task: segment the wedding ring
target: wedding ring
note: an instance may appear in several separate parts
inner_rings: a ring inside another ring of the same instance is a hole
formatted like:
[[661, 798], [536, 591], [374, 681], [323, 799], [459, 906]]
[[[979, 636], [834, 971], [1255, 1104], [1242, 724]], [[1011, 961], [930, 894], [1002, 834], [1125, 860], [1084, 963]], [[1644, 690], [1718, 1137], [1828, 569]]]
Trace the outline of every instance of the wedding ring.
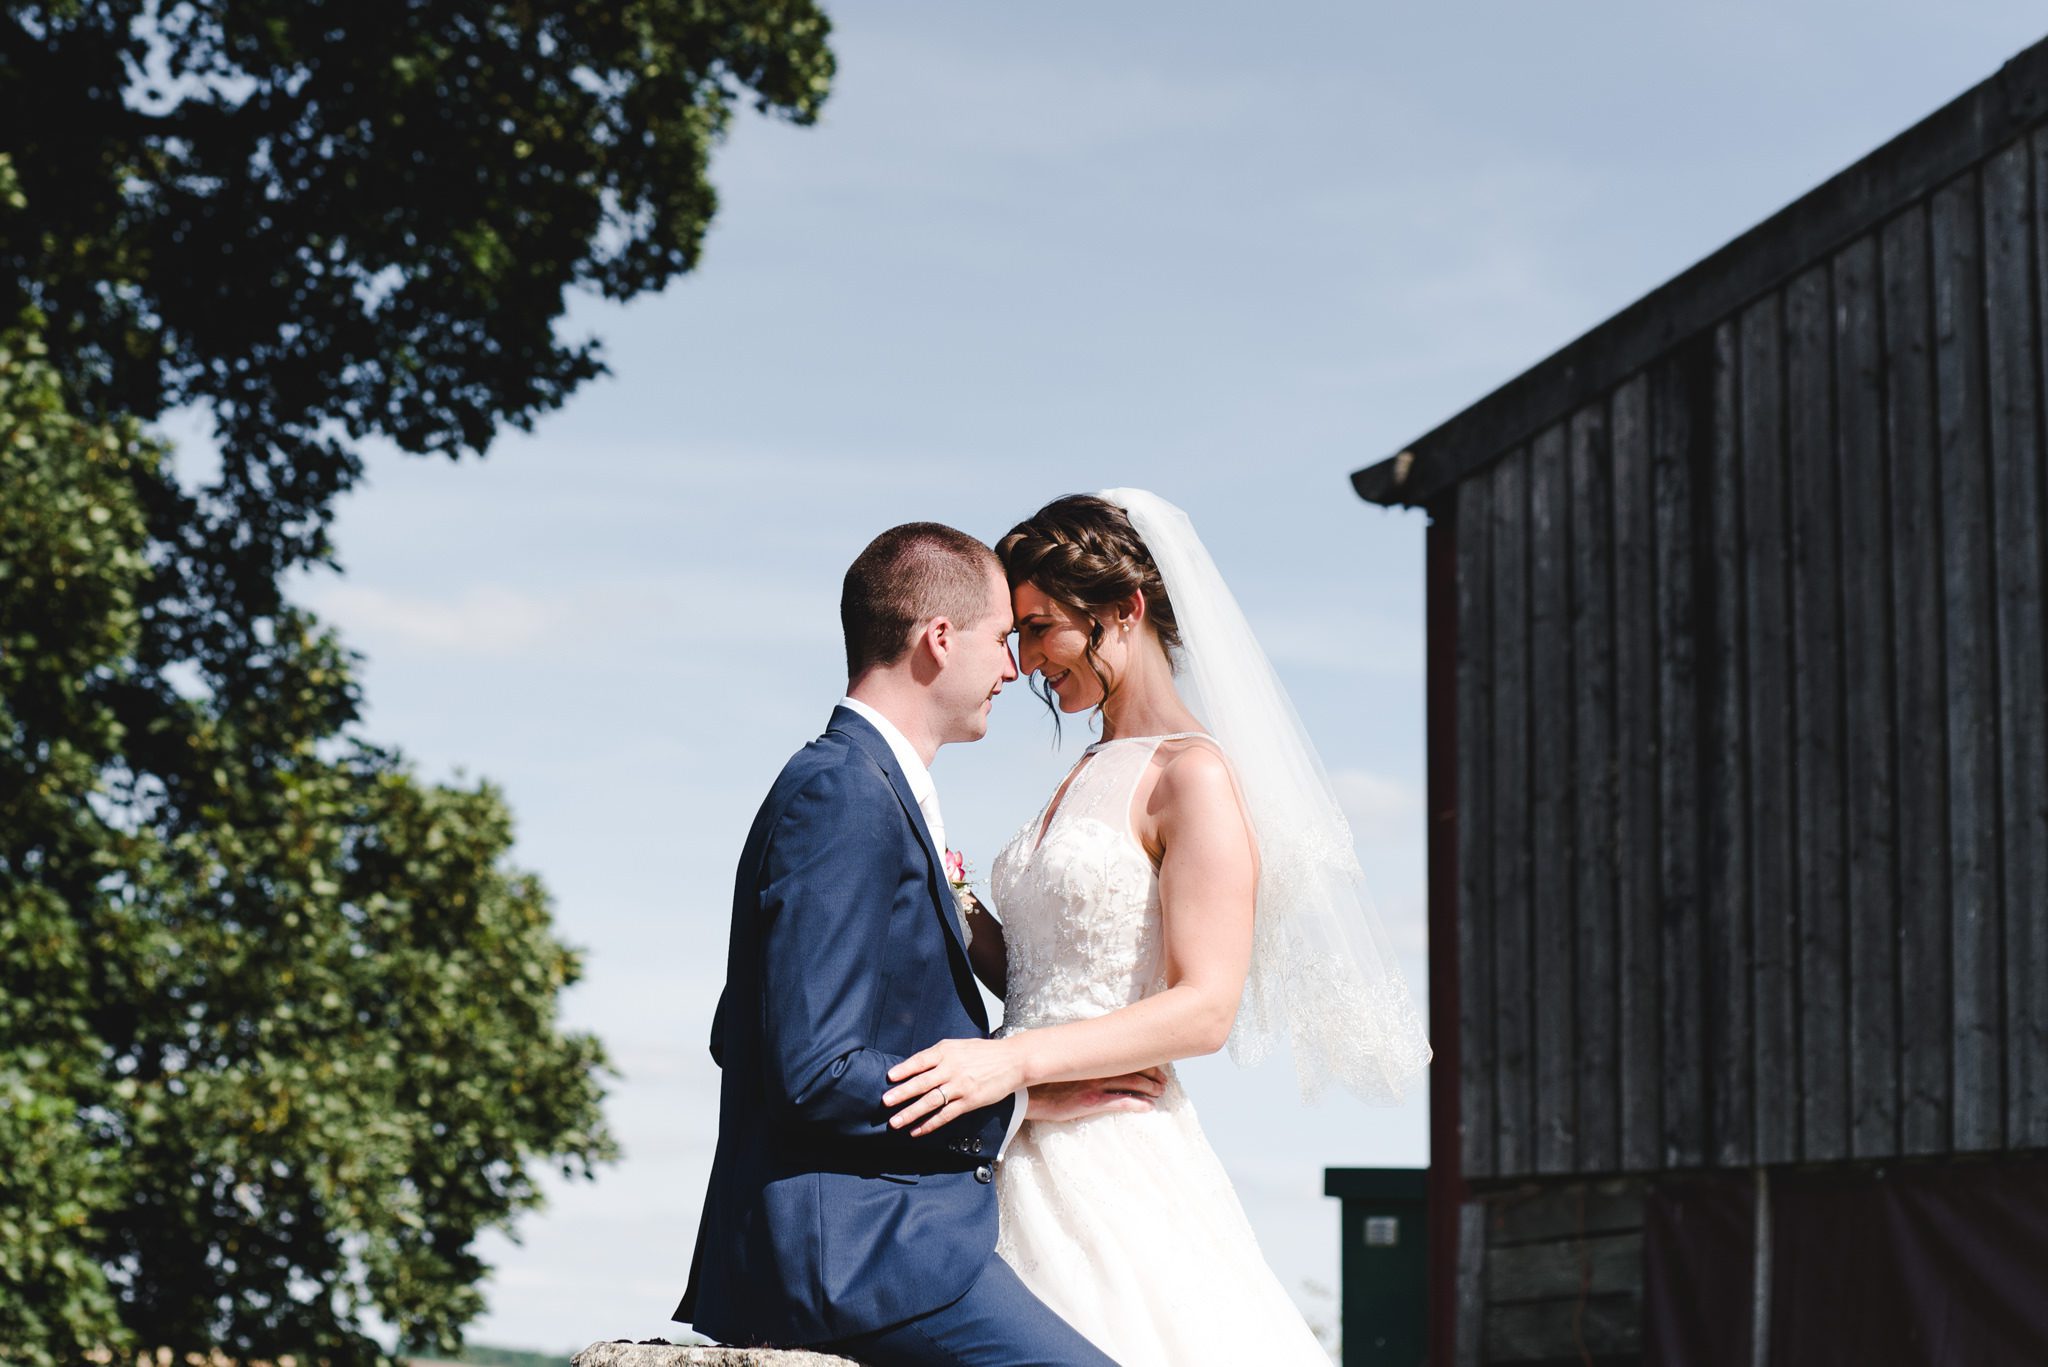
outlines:
[[948, 1104], [944, 1086], [941, 1085], [935, 1089], [939, 1097], [941, 1106]]

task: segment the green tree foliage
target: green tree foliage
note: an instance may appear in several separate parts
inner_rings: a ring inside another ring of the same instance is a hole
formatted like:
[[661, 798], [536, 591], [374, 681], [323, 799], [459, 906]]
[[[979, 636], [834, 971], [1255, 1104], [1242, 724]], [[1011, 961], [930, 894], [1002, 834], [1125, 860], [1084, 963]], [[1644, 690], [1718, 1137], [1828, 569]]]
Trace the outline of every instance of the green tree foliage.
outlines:
[[371, 1361], [379, 1352], [360, 1327], [366, 1310], [397, 1326], [408, 1343], [451, 1350], [480, 1306], [474, 1237], [538, 1203], [528, 1161], [543, 1158], [575, 1177], [615, 1153], [599, 1114], [604, 1057], [595, 1039], [559, 1029], [555, 1002], [579, 971], [577, 956], [551, 936], [547, 896], [534, 878], [507, 867], [510, 816], [492, 789], [423, 784], [393, 755], [350, 738], [356, 703], [347, 654], [306, 615], [284, 612], [226, 689], [188, 688], [166, 700], [135, 661], [149, 544], [134, 479], [164, 460], [133, 423], [76, 419], [32, 328], [0, 335], [0, 795], [0, 1249], [0, 1355], [34, 1363], [70, 1362], [98, 1345]]
[[[158, 460], [131, 424], [93, 426], [70, 419], [32, 335], [0, 332], [0, 611], [0, 985], [0, 1351], [44, 1361], [55, 1346], [121, 1342], [114, 1297], [97, 1257], [98, 1223], [121, 1199], [119, 1162], [95, 1142], [113, 1087], [93, 1023], [95, 950], [117, 912], [103, 885], [115, 879], [134, 838], [78, 798], [103, 793], [123, 735], [105, 693], [118, 684], [137, 635], [135, 598], [147, 569], [130, 471]], [[0, 201], [11, 192], [6, 161], [0, 157]]]
[[[614, 1153], [598, 1112], [604, 1059], [595, 1041], [559, 1030], [554, 1008], [579, 964], [551, 935], [544, 889], [506, 864], [510, 818], [491, 788], [429, 785], [359, 735], [348, 652], [278, 590], [286, 571], [328, 558], [327, 520], [360, 471], [353, 444], [378, 435], [415, 454], [482, 452], [501, 425], [527, 426], [603, 368], [595, 343], [559, 335], [567, 289], [626, 300], [693, 267], [714, 209], [708, 155], [740, 106], [810, 123], [833, 72], [825, 20], [812, 0], [51, 0], [0, 9], [0, 975], [0, 1358], [57, 1364], [98, 1346], [369, 1361], [366, 1313], [397, 1325], [409, 1346], [447, 1352], [478, 1307], [474, 1237], [535, 1204], [531, 1163], [582, 1175]], [[186, 404], [211, 414], [223, 458], [217, 483], [188, 492], [136, 424]]]
[[502, 423], [526, 426], [603, 368], [595, 343], [557, 335], [568, 287], [625, 300], [694, 266], [717, 201], [707, 176], [709, 153], [742, 103], [804, 123], [815, 119], [833, 72], [825, 18], [810, 0], [53, 0], [0, 11], [0, 151], [14, 155], [27, 209], [0, 218], [0, 321], [34, 305], [50, 320], [51, 355], [84, 416], [155, 416], [176, 404], [203, 403], [214, 415], [225, 464], [215, 496], [188, 503], [158, 486], [145, 511], [191, 573], [149, 611], [178, 617], [195, 650], [242, 648], [234, 629], [275, 610], [278, 574], [325, 553], [324, 527], [335, 496], [358, 476], [350, 440], [379, 434], [416, 453], [482, 452]]

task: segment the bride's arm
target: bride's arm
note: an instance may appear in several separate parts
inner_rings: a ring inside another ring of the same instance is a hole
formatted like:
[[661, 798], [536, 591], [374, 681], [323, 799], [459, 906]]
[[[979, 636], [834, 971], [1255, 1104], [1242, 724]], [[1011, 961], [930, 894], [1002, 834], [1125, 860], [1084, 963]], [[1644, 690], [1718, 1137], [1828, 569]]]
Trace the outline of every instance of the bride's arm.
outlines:
[[920, 1135], [1021, 1086], [1128, 1074], [1164, 1061], [1217, 1052], [1229, 1036], [1250, 963], [1256, 883], [1254, 847], [1230, 772], [1220, 754], [1198, 745], [1184, 750], [1166, 765], [1152, 794], [1162, 852], [1159, 875], [1168, 986], [1163, 991], [1097, 1018], [1022, 1032], [1001, 1040], [948, 1040], [914, 1054], [890, 1070], [885, 1105], [902, 1107], [891, 1126], [915, 1124]]

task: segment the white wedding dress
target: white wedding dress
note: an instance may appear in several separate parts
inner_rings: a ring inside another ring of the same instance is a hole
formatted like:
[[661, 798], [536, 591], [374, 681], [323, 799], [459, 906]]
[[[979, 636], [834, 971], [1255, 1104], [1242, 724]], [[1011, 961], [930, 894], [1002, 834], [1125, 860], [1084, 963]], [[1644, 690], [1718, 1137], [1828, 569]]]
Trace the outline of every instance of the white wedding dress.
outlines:
[[[1265, 1261], [1226, 1174], [1200, 1129], [1193, 1106], [1169, 1066], [1167, 1087], [1151, 1112], [1112, 1113], [1072, 1122], [1026, 1121], [1004, 1155], [997, 1181], [1002, 1225], [997, 1251], [1042, 1300], [1124, 1367], [1163, 1367], [1252, 1362], [1329, 1367], [1330, 1359]], [[1054, 801], [1004, 847], [992, 863], [990, 889], [1004, 929], [1008, 970], [1002, 1034], [1100, 1016], [1166, 987], [1158, 877], [1129, 824], [1133, 792], [1157, 748], [1167, 740], [1214, 745], [1211, 739], [1184, 734], [1112, 740], [1091, 745]]]

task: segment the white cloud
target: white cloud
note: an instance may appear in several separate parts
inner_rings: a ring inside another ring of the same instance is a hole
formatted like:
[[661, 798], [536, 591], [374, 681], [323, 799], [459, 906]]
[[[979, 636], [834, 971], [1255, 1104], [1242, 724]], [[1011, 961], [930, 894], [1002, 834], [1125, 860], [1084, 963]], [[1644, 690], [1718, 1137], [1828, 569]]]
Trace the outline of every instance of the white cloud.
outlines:
[[573, 617], [573, 605], [568, 601], [531, 594], [496, 585], [473, 586], [442, 596], [403, 593], [339, 581], [317, 586], [305, 595], [307, 606], [342, 629], [345, 636], [372, 648], [384, 643], [467, 658], [515, 656], [551, 636]]
[[1351, 768], [1332, 771], [1330, 779], [1358, 841], [1374, 845], [1419, 843], [1424, 837], [1420, 819], [1424, 807], [1421, 793], [1403, 781], [1361, 769]]
[[1419, 687], [1424, 671], [1424, 639], [1419, 623], [1370, 615], [1342, 605], [1322, 604], [1316, 612], [1263, 612], [1257, 624], [1258, 637], [1272, 660], [1280, 664], [1349, 671], [1374, 676], [1413, 680]]
[[316, 581], [297, 595], [309, 608], [340, 629], [344, 639], [380, 663], [390, 656], [463, 661], [524, 659], [555, 664], [572, 655], [584, 665], [611, 655], [616, 666], [649, 669], [651, 660], [681, 661], [685, 670], [720, 667], [720, 659], [693, 642], [692, 633], [711, 632], [719, 651], [738, 645], [839, 643], [835, 583], [800, 585], [740, 578], [709, 568], [623, 581], [601, 577], [545, 593], [499, 584], [470, 585], [445, 591], [414, 592], [346, 581]]

